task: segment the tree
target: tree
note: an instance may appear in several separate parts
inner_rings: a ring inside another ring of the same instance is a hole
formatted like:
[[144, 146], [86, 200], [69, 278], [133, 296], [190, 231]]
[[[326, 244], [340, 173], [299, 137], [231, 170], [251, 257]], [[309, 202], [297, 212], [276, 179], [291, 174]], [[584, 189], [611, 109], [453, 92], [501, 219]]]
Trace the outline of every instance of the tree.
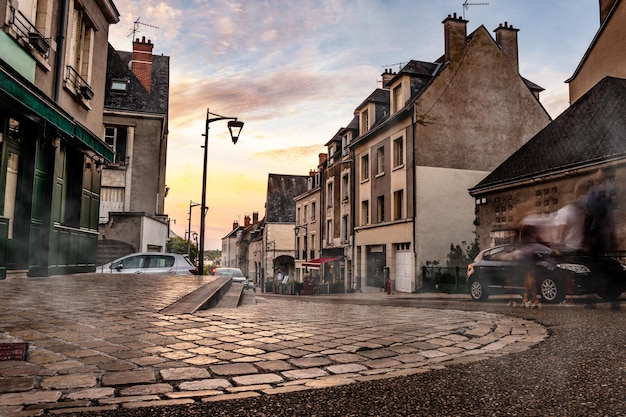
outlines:
[[458, 244], [455, 246], [452, 242], [450, 246], [450, 251], [447, 257], [446, 267], [467, 267], [472, 261], [480, 251], [478, 244], [478, 240], [476, 239], [470, 244], [468, 246], [466, 241], [463, 241], [461, 244], [465, 246], [465, 250]]
[[[167, 244], [167, 252], [171, 253], [182, 254], [186, 255], [188, 252], [188, 240], [178, 237], [174, 237], [169, 240]], [[195, 265], [198, 249], [195, 243], [191, 242], [189, 247], [190, 251], [190, 261]]]

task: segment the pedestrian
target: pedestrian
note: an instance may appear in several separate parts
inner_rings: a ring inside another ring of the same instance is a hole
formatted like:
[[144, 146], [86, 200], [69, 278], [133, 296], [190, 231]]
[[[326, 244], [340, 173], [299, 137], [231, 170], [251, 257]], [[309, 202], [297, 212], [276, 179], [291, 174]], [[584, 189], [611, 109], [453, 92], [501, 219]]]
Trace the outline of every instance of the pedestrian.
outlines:
[[589, 191], [585, 203], [584, 248], [592, 255], [598, 255], [608, 251], [613, 247], [614, 240], [613, 223], [610, 211], [616, 198], [615, 177], [614, 169], [610, 167], [599, 170], [593, 182], [593, 188]]

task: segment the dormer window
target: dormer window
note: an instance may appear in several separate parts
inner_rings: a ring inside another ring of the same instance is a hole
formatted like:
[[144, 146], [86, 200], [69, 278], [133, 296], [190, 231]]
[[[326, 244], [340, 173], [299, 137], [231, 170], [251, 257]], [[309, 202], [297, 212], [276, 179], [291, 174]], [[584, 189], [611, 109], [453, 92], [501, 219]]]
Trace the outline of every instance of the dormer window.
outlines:
[[111, 85], [111, 89], [110, 89], [112, 93], [123, 94], [127, 93], [128, 86], [128, 82], [127, 80], [119, 79], [113, 79]]
[[369, 116], [368, 111], [367, 109], [362, 111], [360, 119], [361, 129], [361, 134], [362, 134], [366, 133], [369, 129]]
[[402, 84], [399, 84], [399, 85], [393, 88], [393, 106], [392, 112], [398, 112], [404, 105], [404, 103], [402, 95]]

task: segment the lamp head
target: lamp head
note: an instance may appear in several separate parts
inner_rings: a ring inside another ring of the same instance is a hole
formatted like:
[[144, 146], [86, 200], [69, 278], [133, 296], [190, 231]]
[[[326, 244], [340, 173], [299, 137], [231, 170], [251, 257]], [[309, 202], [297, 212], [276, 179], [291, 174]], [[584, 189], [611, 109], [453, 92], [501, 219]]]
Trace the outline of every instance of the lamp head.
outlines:
[[228, 128], [230, 132], [232, 141], [233, 141], [233, 144], [236, 144], [238, 140], [241, 131], [244, 125], [243, 121], [233, 120], [228, 122]]

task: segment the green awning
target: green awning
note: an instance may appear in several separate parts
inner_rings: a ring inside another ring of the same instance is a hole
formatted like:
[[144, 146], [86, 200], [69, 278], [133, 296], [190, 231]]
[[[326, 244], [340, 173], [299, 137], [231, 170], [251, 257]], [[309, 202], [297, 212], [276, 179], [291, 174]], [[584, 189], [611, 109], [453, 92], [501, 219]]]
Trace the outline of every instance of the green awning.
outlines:
[[106, 161], [111, 162], [114, 160], [114, 153], [106, 144], [86, 128], [81, 125], [55, 103], [48, 98], [35, 91], [24, 83], [20, 81], [15, 77], [6, 72], [5, 68], [0, 66], [0, 92], [5, 94], [20, 103], [34, 113], [56, 127], [61, 132], [68, 136], [76, 139], [93, 151], [102, 156]]

